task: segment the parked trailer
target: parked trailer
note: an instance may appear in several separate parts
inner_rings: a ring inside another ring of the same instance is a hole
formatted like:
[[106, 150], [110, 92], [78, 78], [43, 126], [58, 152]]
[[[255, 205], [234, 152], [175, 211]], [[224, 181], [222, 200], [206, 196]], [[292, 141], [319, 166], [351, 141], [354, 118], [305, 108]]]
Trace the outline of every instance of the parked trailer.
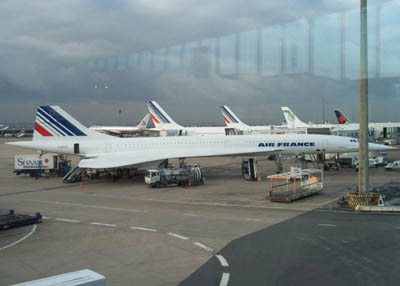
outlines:
[[38, 212], [33, 216], [27, 215], [15, 214], [14, 210], [9, 210], [9, 213], [5, 215], [0, 215], [0, 230], [4, 230], [18, 227], [31, 224], [41, 223], [42, 221], [42, 217], [40, 213]]
[[269, 195], [267, 199], [274, 202], [291, 202], [298, 199], [314, 195], [322, 191], [323, 189], [323, 171], [318, 169], [304, 169], [293, 167], [292, 166], [290, 172], [289, 172], [267, 176], [270, 181], [270, 188]]
[[173, 184], [180, 186], [190, 186], [194, 185], [203, 184], [205, 179], [204, 174], [202, 170], [199, 165], [195, 164], [193, 165], [187, 165], [181, 168], [170, 167], [166, 168], [154, 169], [150, 169], [146, 170], [145, 177], [145, 183], [150, 185], [152, 187], [156, 187], [165, 186]]
[[69, 172], [71, 168], [71, 161], [65, 159], [62, 155], [52, 154], [23, 154], [19, 155], [15, 155], [14, 173], [18, 175], [23, 174], [27, 174], [33, 177], [43, 174], [57, 175], [62, 176]]

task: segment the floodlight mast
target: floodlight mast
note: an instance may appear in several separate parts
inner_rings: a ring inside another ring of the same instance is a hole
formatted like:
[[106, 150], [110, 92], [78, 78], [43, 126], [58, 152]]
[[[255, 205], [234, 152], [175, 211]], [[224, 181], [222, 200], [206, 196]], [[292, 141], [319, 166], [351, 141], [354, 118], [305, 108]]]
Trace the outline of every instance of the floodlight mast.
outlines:
[[368, 170], [369, 166], [368, 157], [368, 49], [367, 26], [367, 0], [360, 0], [360, 121], [359, 154], [359, 164], [358, 187], [360, 194], [366, 194], [368, 190], [369, 178]]

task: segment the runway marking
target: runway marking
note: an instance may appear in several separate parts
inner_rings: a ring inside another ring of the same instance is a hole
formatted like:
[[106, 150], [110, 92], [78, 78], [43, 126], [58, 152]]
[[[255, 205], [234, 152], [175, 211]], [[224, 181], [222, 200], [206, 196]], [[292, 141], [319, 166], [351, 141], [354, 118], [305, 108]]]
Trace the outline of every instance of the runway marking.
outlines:
[[188, 216], [197, 217], [199, 216], [195, 214], [185, 213], [184, 216]]
[[223, 273], [221, 278], [219, 286], [227, 286], [229, 281], [230, 274], [228, 273]]
[[201, 248], [202, 248], [207, 251], [210, 252], [214, 251], [215, 250], [199, 242], [194, 242], [196, 243], [192, 243], [195, 245]]
[[336, 227], [336, 225], [334, 224], [318, 224], [318, 226], [329, 227]]
[[136, 230], [140, 230], [152, 232], [157, 232], [157, 231], [156, 229], [141, 227], [130, 227], [131, 229]]
[[[114, 198], [122, 199], [126, 199], [136, 201], [145, 201], [161, 203], [166, 204], [174, 204], [187, 205], [210, 206], [224, 207], [237, 208], [244, 208], [267, 209], [279, 210], [296, 211], [310, 211], [316, 209], [314, 208], [288, 207], [273, 206], [251, 205], [242, 205], [236, 204], [218, 203], [196, 202], [186, 202], [171, 200], [146, 199], [144, 198], [135, 198], [124, 196], [114, 196], [99, 194], [90, 195], [90, 196]], [[23, 200], [35, 202], [51, 203], [56, 204], [62, 204], [74, 206], [90, 207], [97, 208], [126, 211], [139, 212], [148, 212], [145, 210], [126, 209], [120, 208], [105, 207], [93, 205], [88, 205], [69, 203], [63, 203], [51, 201], [46, 201], [27, 199], [17, 199], [19, 200]], [[69, 194], [80, 195], [86, 195], [81, 193], [68, 192]], [[8, 199], [16, 199], [11, 197]]]
[[19, 243], [23, 241], [29, 237], [36, 231], [37, 227], [36, 223], [35, 225], [34, 223], [32, 230], [26, 235], [20, 239], [10, 244], [0, 248], [0, 251], [4, 250], [10, 247], [14, 246]]
[[400, 227], [394, 227], [394, 229], [399, 229], [400, 231]]
[[177, 234], [169, 232], [168, 235], [179, 238], [185, 240], [186, 240], [189, 238], [178, 234]]
[[115, 227], [118, 225], [112, 224], [100, 223], [96, 222], [92, 222], [89, 224], [94, 225], [104, 226], [111, 227]]
[[[318, 209], [318, 208], [314, 210], [316, 211], [325, 212], [340, 213], [344, 213], [353, 215], [356, 213], [353, 211], [341, 210], [325, 209]], [[390, 215], [388, 216], [400, 215], [400, 213], [388, 213], [381, 212], [377, 213], [374, 213], [374, 215]]]
[[226, 259], [221, 255], [216, 255], [217, 258], [220, 262], [221, 266], [226, 267], [230, 266], [229, 265]]
[[254, 221], [258, 222], [262, 220], [261, 219], [247, 218], [244, 219], [247, 221]]
[[322, 203], [322, 205], [325, 205], [335, 201], [339, 200], [339, 198], [335, 198], [333, 199], [332, 199], [328, 201]]
[[59, 205], [72, 206], [82, 207], [99, 209], [112, 210], [140, 213], [141, 212], [148, 212], [145, 210], [130, 209], [120, 208], [109, 207], [94, 205], [89, 205], [73, 203], [68, 203], [53, 201], [49, 201], [37, 200], [29, 199], [17, 198], [19, 199], [13, 198], [9, 198], [11, 199], [27, 201], [35, 202], [40, 203], [46, 203]]
[[41, 217], [44, 219], [51, 219], [51, 217], [43, 216]]
[[69, 222], [74, 223], [78, 223], [81, 221], [77, 220], [69, 219], [59, 218], [54, 219], [58, 221]]

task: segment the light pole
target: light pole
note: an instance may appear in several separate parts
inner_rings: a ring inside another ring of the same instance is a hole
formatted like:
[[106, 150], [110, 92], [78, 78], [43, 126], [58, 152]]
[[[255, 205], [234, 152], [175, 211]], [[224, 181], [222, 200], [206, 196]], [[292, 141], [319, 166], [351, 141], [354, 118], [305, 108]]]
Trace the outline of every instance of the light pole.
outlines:
[[368, 190], [369, 177], [368, 170], [369, 165], [368, 162], [368, 49], [367, 26], [367, 0], [360, 0], [360, 45], [360, 126], [359, 149], [359, 166], [358, 187], [360, 194], [366, 194]]

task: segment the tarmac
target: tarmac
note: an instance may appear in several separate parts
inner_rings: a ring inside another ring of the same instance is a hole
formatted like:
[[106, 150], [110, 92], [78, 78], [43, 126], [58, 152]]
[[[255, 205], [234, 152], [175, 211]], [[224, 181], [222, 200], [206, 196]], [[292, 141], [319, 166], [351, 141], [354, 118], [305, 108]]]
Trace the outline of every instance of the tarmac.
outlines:
[[[288, 204], [273, 203], [266, 200], [268, 187], [266, 176], [276, 172], [275, 162], [259, 158], [259, 168], [264, 178], [262, 182], [249, 182], [241, 178], [240, 158], [207, 158], [186, 160], [199, 163], [206, 171], [206, 185], [188, 188], [174, 187], [152, 189], [145, 185], [143, 177], [118, 180], [86, 180], [76, 184], [63, 184], [60, 177], [34, 178], [12, 174], [15, 154], [30, 153], [35, 151], [2, 144], [7, 139], [0, 139], [0, 213], [7, 213], [9, 209], [15, 209], [17, 213], [33, 214], [39, 211], [44, 217], [44, 222], [36, 226], [29, 226], [0, 232], [0, 285], [7, 285], [83, 269], [91, 269], [107, 277], [107, 285], [225, 285], [268, 285], [320, 285], [324, 277], [345, 285], [390, 285], [400, 277], [396, 270], [399, 254], [400, 215], [377, 215], [348, 213], [335, 209], [336, 201], [357, 184], [357, 173], [352, 169], [325, 172], [325, 190], [320, 194]], [[370, 170], [370, 184], [375, 185], [398, 181], [398, 171], [387, 172], [382, 167]], [[400, 151], [389, 153], [392, 159], [400, 159]], [[379, 273], [364, 277], [374, 266]]]

